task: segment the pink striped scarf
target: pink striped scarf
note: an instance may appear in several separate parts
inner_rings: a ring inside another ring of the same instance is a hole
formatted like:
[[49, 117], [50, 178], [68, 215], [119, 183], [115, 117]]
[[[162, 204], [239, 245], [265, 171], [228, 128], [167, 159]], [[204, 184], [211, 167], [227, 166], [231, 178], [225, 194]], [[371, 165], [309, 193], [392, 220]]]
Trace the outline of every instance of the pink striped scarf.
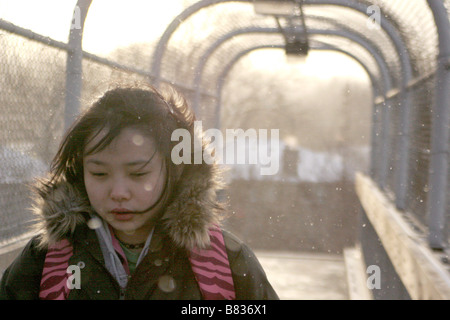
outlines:
[[225, 245], [222, 233], [220, 229], [210, 229], [210, 236], [211, 244], [209, 249], [201, 250], [195, 249], [190, 251], [190, 262], [198, 283], [205, 299], [208, 300], [231, 300], [235, 299], [234, 285]]
[[73, 253], [73, 248], [68, 240], [63, 239], [49, 248], [45, 259], [41, 281], [40, 288], [39, 298], [43, 300], [66, 300], [70, 290], [67, 284], [68, 276], [67, 269], [69, 265], [69, 260]]
[[[201, 250], [197, 249], [191, 250], [189, 254], [189, 260], [203, 296], [204, 300], [221, 300], [225, 299], [230, 300], [235, 299], [235, 294], [234, 285], [225, 245], [223, 235], [219, 228], [210, 229], [211, 246], [207, 249]], [[69, 260], [73, 253], [73, 248], [68, 240], [61, 240], [56, 244], [49, 247], [46, 256], [40, 286], [39, 298], [42, 300], [64, 300], [68, 297], [70, 290], [67, 284], [70, 275], [66, 272], [69, 265]], [[122, 251], [120, 246], [114, 245], [117, 250]]]

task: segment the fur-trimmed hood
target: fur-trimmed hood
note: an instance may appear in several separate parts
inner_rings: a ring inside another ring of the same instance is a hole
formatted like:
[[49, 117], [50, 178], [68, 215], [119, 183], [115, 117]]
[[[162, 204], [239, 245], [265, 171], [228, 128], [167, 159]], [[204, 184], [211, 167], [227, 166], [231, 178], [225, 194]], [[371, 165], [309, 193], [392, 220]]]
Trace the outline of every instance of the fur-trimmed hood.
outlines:
[[[162, 224], [170, 237], [178, 246], [188, 249], [197, 248], [206, 248], [209, 244], [209, 230], [212, 226], [220, 224], [222, 208], [216, 199], [216, 191], [222, 187], [219, 168], [215, 165], [202, 164], [186, 166], [176, 186], [173, 198], [165, 209], [161, 219]], [[86, 195], [81, 193], [73, 186], [65, 181], [51, 182], [47, 179], [41, 179], [34, 187], [35, 193], [33, 211], [37, 219], [36, 225], [42, 246], [48, 246], [66, 238], [70, 239], [78, 226], [89, 222], [90, 215], [95, 213]]]

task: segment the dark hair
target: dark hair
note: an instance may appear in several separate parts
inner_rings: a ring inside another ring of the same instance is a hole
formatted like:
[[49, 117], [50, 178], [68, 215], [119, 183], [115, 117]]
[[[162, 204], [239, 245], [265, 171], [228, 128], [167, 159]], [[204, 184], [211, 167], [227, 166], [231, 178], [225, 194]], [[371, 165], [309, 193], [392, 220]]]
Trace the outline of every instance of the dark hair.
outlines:
[[[135, 128], [154, 139], [157, 149], [163, 157], [167, 175], [165, 188], [160, 198], [155, 205], [161, 202], [167, 203], [174, 190], [175, 183], [181, 175], [182, 166], [174, 164], [171, 160], [171, 151], [175, 143], [171, 141], [171, 135], [174, 130], [180, 128], [186, 129], [193, 135], [195, 116], [193, 112], [188, 106], [185, 99], [170, 86], [160, 90], [149, 86], [144, 88], [140, 87], [119, 87], [108, 91], [83, 113], [79, 117], [70, 128], [62, 141], [59, 149], [52, 162], [50, 171], [52, 183], [63, 180], [73, 185], [82, 194], [86, 194], [83, 173], [83, 155], [92, 154], [100, 151], [107, 147], [125, 128]], [[107, 134], [94, 146], [89, 150], [85, 150], [87, 144], [103, 130], [107, 130]]]

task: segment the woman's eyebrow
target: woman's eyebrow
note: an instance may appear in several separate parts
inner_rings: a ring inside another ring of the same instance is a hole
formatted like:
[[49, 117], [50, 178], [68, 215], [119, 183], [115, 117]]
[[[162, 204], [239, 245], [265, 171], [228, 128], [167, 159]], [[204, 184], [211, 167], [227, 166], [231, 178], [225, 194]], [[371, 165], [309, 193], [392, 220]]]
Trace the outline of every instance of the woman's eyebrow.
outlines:
[[147, 158], [146, 160], [137, 160], [125, 163], [126, 166], [135, 166], [140, 165], [144, 166], [150, 162]]
[[[129, 167], [134, 166], [140, 165], [144, 166], [151, 162], [147, 159], [143, 160], [135, 160], [125, 163], [124, 165]], [[96, 159], [88, 159], [87, 161], [86, 159], [86, 164], [90, 164], [91, 163], [97, 165], [104, 166], [108, 165], [107, 163]]]
[[100, 165], [104, 165], [102, 166], [106, 165], [106, 163], [99, 160], [93, 159], [88, 159], [87, 161], [86, 159], [86, 164], [93, 163], [91, 164]]

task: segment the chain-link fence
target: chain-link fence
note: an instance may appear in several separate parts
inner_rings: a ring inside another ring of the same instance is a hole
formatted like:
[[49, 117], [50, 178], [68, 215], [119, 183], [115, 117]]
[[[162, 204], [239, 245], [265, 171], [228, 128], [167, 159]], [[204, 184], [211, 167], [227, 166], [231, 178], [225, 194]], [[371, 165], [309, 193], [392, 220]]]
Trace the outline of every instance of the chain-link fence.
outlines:
[[0, 128], [0, 190], [0, 206], [1, 210], [0, 235], [0, 243], [11, 242], [27, 233], [32, 219], [29, 209], [31, 205], [29, 198], [30, 192], [28, 185], [34, 178], [45, 173], [48, 168], [48, 164], [57, 147], [57, 137], [61, 135], [63, 127], [62, 119], [64, 110], [64, 85], [66, 52], [39, 42], [30, 40], [15, 34], [5, 31], [1, 31], [0, 40], [0, 85], [1, 89], [0, 102], [1, 107]]
[[[64, 131], [65, 80], [66, 75], [67, 45], [33, 33], [2, 20], [3, 27], [0, 36], [0, 45], [2, 49], [0, 55], [0, 85], [1, 89], [0, 102], [2, 110], [0, 120], [0, 232], [0, 246], [6, 246], [29, 236], [34, 218], [31, 211], [32, 205], [30, 197], [32, 191], [31, 187], [35, 178], [45, 175], [49, 168], [50, 162], [55, 154]], [[83, 63], [83, 85], [81, 105], [86, 106], [111, 86], [121, 83], [148, 82], [148, 73], [131, 65], [127, 65], [86, 53]], [[120, 52], [116, 53], [120, 61]]]
[[[411, 59], [411, 64], [413, 73], [403, 92], [409, 95], [409, 103], [405, 103], [401, 90], [392, 91], [384, 100], [378, 101], [375, 107], [377, 111], [376, 131], [377, 135], [373, 147], [373, 154], [377, 155], [372, 163], [373, 169], [373, 177], [400, 209], [412, 214], [415, 219], [418, 229], [427, 234], [426, 227], [429, 223], [429, 182], [431, 146], [432, 114], [432, 107], [435, 102], [437, 58], [439, 54], [437, 29], [434, 18], [425, 1], [380, 1], [381, 6], [390, 10], [393, 14], [405, 40]], [[447, 218], [449, 210], [449, 203], [447, 203]], [[447, 222], [447, 231], [450, 226]], [[448, 176], [448, 173], [441, 173]], [[447, 185], [447, 195], [449, 189]]]

